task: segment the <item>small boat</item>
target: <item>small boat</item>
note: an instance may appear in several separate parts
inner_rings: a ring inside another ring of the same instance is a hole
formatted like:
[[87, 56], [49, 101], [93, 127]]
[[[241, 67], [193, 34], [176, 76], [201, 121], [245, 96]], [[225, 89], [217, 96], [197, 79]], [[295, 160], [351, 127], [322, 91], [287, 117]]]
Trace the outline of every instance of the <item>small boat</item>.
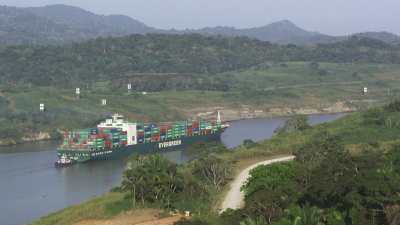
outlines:
[[64, 167], [66, 167], [74, 164], [74, 162], [72, 160], [67, 158], [68, 157], [64, 155], [60, 157], [59, 160], [58, 159], [55, 163], [55, 167], [59, 168]]

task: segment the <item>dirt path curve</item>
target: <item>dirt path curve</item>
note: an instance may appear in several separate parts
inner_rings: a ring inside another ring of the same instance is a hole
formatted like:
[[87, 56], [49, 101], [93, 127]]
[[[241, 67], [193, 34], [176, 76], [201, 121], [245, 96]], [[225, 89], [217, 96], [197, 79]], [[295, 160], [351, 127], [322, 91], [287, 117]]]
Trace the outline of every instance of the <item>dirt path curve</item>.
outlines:
[[224, 199], [223, 204], [222, 202], [220, 213], [221, 213], [230, 208], [231, 209], [238, 209], [244, 206], [244, 193], [240, 191], [241, 186], [246, 182], [250, 175], [250, 171], [255, 168], [261, 165], [267, 165], [275, 163], [282, 162], [291, 161], [295, 159], [295, 156], [284, 156], [286, 157], [282, 157], [268, 160], [254, 164], [248, 167], [241, 172], [237, 176], [231, 184], [230, 188]]

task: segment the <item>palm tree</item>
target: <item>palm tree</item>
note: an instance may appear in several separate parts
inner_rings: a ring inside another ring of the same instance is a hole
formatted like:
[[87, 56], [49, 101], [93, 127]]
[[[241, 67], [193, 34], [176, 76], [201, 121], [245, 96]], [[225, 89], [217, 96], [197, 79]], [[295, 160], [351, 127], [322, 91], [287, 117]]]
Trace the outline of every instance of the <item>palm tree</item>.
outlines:
[[240, 222], [240, 225], [265, 225], [267, 224], [266, 220], [262, 217], [257, 217], [256, 219], [248, 218], [247, 217], [244, 221]]
[[122, 189], [131, 193], [132, 202], [132, 206], [133, 208], [136, 207], [136, 192], [137, 182], [139, 177], [135, 174], [135, 170], [131, 170], [131, 169], [125, 171], [123, 176], [124, 178], [122, 182]]
[[299, 206], [293, 207], [292, 207], [286, 211], [287, 214], [290, 219], [291, 223], [291, 225], [323, 225], [322, 218], [322, 212], [320, 209], [307, 205], [302, 208], [298, 207]]

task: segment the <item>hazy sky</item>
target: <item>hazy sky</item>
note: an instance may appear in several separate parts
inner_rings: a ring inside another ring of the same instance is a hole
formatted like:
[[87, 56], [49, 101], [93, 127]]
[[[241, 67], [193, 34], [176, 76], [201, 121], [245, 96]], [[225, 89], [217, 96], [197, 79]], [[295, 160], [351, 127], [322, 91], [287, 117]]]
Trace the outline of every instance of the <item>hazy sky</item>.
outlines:
[[198, 28], [217, 25], [234, 26], [239, 28], [261, 26], [283, 19], [288, 19], [305, 29], [330, 34], [339, 35], [365, 31], [388, 31], [400, 34], [400, 0], [0, 0], [0, 4], [16, 6], [39, 6], [59, 3], [78, 6], [98, 14], [124, 14], [140, 20], [148, 25], [159, 28]]

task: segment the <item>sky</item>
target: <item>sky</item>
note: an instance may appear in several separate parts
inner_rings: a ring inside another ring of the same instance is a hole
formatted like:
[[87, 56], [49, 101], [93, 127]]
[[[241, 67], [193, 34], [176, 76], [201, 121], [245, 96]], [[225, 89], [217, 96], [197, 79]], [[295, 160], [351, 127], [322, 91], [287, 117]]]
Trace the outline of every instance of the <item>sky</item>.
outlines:
[[210, 27], [217, 26], [231, 26], [239, 28], [246, 28], [263, 26], [273, 22], [286, 19], [307, 30], [333, 35], [341, 35], [369, 31], [387, 31], [400, 34], [400, 0], [111, 0], [0, 0], [0, 5], [5, 5], [21, 7], [32, 6], [40, 6], [54, 4], [63, 4], [77, 6], [96, 13], [105, 15], [114, 14], [123, 14], [139, 20], [152, 27], [167, 29], [173, 28], [177, 29]]

